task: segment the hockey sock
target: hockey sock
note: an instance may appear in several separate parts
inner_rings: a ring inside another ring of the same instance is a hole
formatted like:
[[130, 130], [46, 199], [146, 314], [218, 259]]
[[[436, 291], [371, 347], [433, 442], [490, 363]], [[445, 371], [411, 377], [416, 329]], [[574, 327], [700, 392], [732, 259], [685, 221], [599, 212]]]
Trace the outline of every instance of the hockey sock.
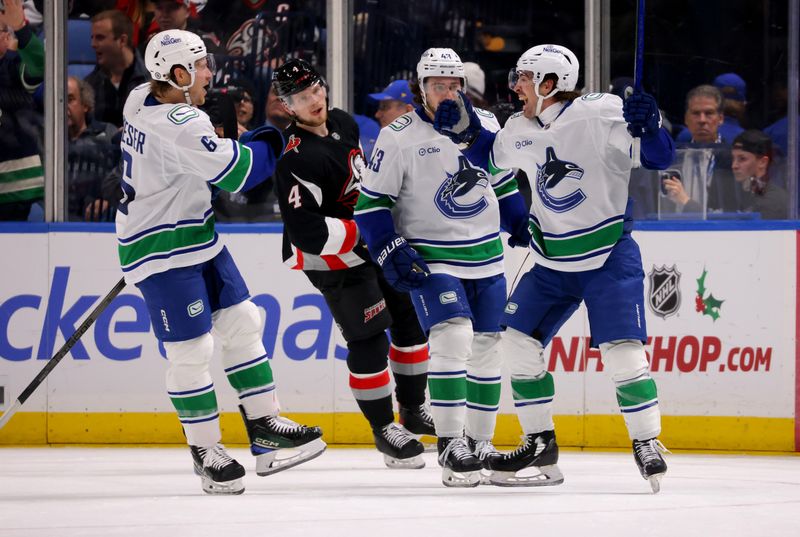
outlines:
[[500, 334], [479, 332], [474, 334], [472, 345], [472, 352], [467, 364], [466, 409], [466, 433], [475, 440], [484, 441], [493, 439], [501, 391], [501, 373]]
[[406, 347], [391, 345], [389, 352], [389, 363], [395, 380], [397, 401], [400, 406], [407, 408], [417, 407], [425, 403], [425, 393], [429, 360], [427, 343]]
[[464, 433], [466, 400], [467, 394], [466, 365], [471, 355], [473, 334], [471, 321], [467, 318], [457, 317], [434, 325], [430, 330], [429, 340], [430, 348], [430, 369], [428, 375], [428, 384], [431, 401], [431, 411], [438, 437], [461, 437]]
[[661, 430], [661, 418], [658, 403], [657, 390], [655, 382], [650, 376], [648, 372], [630, 381], [616, 384], [616, 390], [617, 400], [630, 436], [631, 440], [646, 440], [657, 437]]
[[378, 429], [394, 421], [392, 406], [390, 378], [388, 367], [378, 373], [359, 374], [351, 371], [349, 381], [351, 390], [361, 411], [373, 429]]
[[271, 415], [278, 415], [279, 407], [276, 395], [276, 389], [271, 368], [267, 355], [265, 351], [262, 355], [239, 363], [234, 363], [232, 353], [228, 353], [224, 361], [226, 374], [231, 385], [237, 392], [241, 403], [249, 419], [255, 419]]
[[545, 371], [536, 377], [521, 375], [511, 375], [511, 383], [513, 400], [520, 424], [525, 434], [532, 434], [548, 430], [555, 430], [552, 415], [552, 409], [555, 390], [553, 378], [551, 374]]

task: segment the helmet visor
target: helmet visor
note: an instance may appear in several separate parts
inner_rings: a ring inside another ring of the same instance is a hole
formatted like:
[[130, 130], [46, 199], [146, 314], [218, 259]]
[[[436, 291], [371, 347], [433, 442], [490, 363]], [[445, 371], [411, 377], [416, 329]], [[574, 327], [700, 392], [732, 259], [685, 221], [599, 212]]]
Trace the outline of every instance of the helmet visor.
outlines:
[[527, 71], [519, 70], [515, 68], [511, 68], [508, 74], [508, 84], [509, 88], [513, 91], [520, 79], [524, 80], [532, 80], [533, 76], [533, 72]]
[[282, 98], [287, 106], [294, 112], [301, 115], [307, 112], [312, 112], [321, 106], [326, 108], [327, 104], [327, 91], [325, 86], [321, 80], [316, 80], [311, 85], [300, 91]]

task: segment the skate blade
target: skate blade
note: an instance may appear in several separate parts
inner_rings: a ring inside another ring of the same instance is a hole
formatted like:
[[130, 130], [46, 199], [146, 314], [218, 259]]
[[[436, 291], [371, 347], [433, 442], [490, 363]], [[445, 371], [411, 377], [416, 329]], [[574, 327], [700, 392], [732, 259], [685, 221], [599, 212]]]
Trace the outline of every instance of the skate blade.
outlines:
[[444, 486], [456, 488], [468, 488], [477, 487], [481, 481], [481, 471], [465, 472], [456, 472], [444, 467], [442, 475], [442, 482]]
[[201, 476], [202, 489], [206, 494], [213, 495], [238, 495], [246, 491], [241, 478], [225, 482], [216, 482], [204, 476]]
[[[320, 438], [319, 438], [295, 448], [285, 448], [276, 450], [256, 456], [256, 472], [258, 476], [267, 476], [293, 467], [311, 460], [319, 456], [325, 451], [327, 444]], [[285, 456], [280, 458], [277, 456], [286, 454], [290, 452], [289, 456]]]
[[661, 473], [659, 474], [655, 474], [646, 478], [650, 485], [653, 493], [656, 494], [660, 492], [660, 484], [661, 480], [666, 473]]
[[[557, 465], [550, 465], [541, 467], [529, 467], [517, 472], [505, 472], [495, 470], [490, 477], [491, 484], [503, 487], [524, 487], [555, 486], [564, 483], [564, 477]], [[539, 472], [531, 475], [526, 472], [532, 470], [536, 470]]]
[[391, 469], [420, 469], [425, 467], [425, 460], [420, 456], [415, 456], [404, 459], [395, 458], [385, 454], [383, 454], [384, 462], [387, 467]]
[[493, 484], [491, 480], [492, 475], [492, 471], [484, 468], [480, 472], [480, 484], [483, 485], [491, 485]]

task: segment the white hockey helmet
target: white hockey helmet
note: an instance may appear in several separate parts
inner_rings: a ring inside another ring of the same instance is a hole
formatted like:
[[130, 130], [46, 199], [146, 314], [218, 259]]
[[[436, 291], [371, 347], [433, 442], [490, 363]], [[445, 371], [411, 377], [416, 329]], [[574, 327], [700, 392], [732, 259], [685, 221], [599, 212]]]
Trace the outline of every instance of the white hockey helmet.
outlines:
[[579, 73], [579, 62], [574, 53], [564, 46], [551, 44], [545, 44], [530, 48], [517, 60], [516, 71], [528, 71], [533, 73], [532, 80], [537, 86], [544, 80], [545, 76], [552, 73], [557, 76], [555, 89], [559, 91], [573, 91], [576, 86]]
[[429, 48], [422, 55], [417, 65], [417, 77], [420, 89], [423, 106], [428, 109], [426, 92], [424, 86], [425, 79], [431, 77], [452, 77], [461, 79], [462, 88], [466, 90], [466, 76], [463, 64], [458, 54], [453, 50], [449, 48]]
[[[208, 56], [206, 47], [201, 38], [194, 33], [182, 30], [167, 30], [154, 35], [148, 43], [145, 52], [145, 65], [154, 80], [167, 82], [174, 87], [185, 91], [194, 84], [196, 72], [195, 62]], [[178, 86], [171, 76], [171, 69], [176, 65], [185, 68], [192, 78], [188, 86]]]

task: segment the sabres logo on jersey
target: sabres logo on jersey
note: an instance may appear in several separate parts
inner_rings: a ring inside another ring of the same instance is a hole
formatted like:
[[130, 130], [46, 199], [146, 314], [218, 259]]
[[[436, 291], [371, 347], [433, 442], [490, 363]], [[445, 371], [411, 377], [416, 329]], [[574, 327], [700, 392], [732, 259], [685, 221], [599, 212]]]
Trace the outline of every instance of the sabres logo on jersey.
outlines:
[[349, 163], [349, 176], [347, 181], [344, 185], [340, 194], [338, 201], [343, 204], [350, 207], [354, 207], [358, 199], [361, 180], [366, 165], [364, 160], [362, 151], [359, 149], [352, 149], [349, 154], [348, 165]]
[[437, 207], [447, 218], [460, 219], [470, 218], [480, 213], [487, 208], [488, 204], [483, 191], [489, 186], [488, 174], [481, 168], [472, 166], [466, 157], [459, 155], [459, 170], [454, 174], [447, 174], [447, 178], [438, 189], [434, 200]]
[[293, 134], [290, 136], [286, 146], [284, 150], [284, 154], [288, 153], [288, 152], [293, 150], [295, 153], [299, 153], [299, 150], [297, 149], [301, 142], [301, 138], [298, 137]]
[[587, 198], [580, 188], [576, 189], [564, 196], [557, 196], [549, 192], [554, 189], [565, 179], [581, 180], [585, 171], [581, 167], [571, 162], [559, 160], [555, 153], [553, 147], [546, 147], [546, 161], [542, 166], [537, 165], [536, 190], [544, 206], [553, 211], [559, 213], [566, 212], [576, 207]]

